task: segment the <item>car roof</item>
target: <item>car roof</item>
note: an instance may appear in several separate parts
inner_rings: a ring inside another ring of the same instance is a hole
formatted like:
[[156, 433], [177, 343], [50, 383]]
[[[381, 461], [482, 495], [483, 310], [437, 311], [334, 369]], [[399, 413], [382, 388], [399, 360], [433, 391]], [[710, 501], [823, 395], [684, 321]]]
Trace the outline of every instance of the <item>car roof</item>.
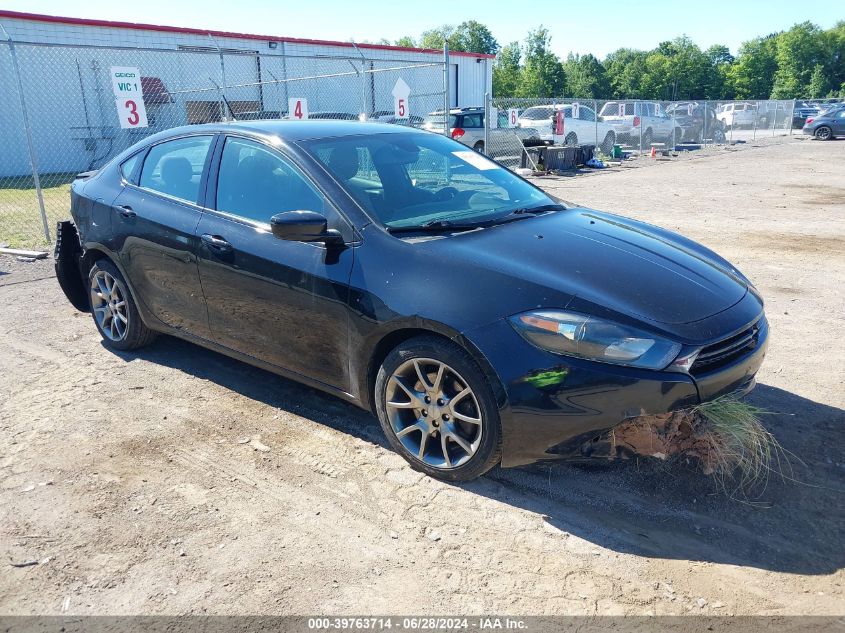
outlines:
[[322, 138], [391, 133], [414, 133], [425, 134], [429, 132], [409, 127], [389, 124], [382, 122], [368, 122], [326, 119], [297, 121], [269, 119], [261, 120], [237, 121], [184, 126], [173, 128], [160, 135], [160, 138], [182, 135], [186, 133], [226, 133], [241, 132], [261, 136], [275, 136], [285, 140], [295, 141]]

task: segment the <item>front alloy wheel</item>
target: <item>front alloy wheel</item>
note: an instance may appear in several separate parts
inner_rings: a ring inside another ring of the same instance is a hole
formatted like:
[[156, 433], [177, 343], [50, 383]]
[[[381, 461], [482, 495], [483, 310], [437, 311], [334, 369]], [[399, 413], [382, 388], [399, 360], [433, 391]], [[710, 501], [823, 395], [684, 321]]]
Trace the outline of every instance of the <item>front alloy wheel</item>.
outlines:
[[415, 358], [405, 362], [394, 371], [387, 385], [385, 405], [393, 432], [408, 452], [422, 462], [435, 468], [450, 469], [458, 467], [470, 460], [476, 452], [481, 442], [483, 430], [480, 408], [477, 399], [465, 379], [452, 368], [437, 360], [425, 358]]
[[433, 335], [423, 335], [404, 342], [387, 355], [378, 372], [374, 391], [376, 412], [383, 430], [392, 447], [416, 469], [436, 478], [451, 481], [467, 481], [484, 474], [499, 462], [501, 454], [501, 425], [498, 406], [489, 379], [467, 351], [452, 341]]

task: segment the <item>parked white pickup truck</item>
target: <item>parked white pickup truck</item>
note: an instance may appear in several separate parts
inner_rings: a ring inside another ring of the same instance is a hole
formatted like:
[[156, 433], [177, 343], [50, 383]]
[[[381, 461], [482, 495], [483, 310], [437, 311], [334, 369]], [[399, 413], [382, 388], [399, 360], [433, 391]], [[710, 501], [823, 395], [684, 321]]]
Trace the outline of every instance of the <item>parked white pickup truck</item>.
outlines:
[[[533, 128], [539, 131], [541, 137], [544, 141], [567, 145], [588, 144], [596, 145], [606, 154], [610, 154], [616, 141], [616, 133], [610, 125], [602, 121], [597, 121], [596, 113], [593, 109], [582, 104], [535, 105], [523, 111], [518, 119], [520, 127]], [[555, 134], [555, 114], [558, 110], [563, 112], [563, 134]]]

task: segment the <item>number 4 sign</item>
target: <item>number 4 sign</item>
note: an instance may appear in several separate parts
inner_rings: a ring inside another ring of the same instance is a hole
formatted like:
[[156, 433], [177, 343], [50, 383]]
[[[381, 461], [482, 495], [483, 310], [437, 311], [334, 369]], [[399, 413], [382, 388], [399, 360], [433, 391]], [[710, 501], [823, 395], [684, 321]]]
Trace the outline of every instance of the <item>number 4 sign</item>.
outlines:
[[138, 67], [110, 67], [111, 78], [119, 120], [122, 129], [126, 129], [147, 127], [148, 123], [144, 100], [140, 73]]
[[308, 108], [307, 99], [295, 97], [289, 99], [288, 116], [290, 119], [297, 120], [303, 120], [308, 119]]

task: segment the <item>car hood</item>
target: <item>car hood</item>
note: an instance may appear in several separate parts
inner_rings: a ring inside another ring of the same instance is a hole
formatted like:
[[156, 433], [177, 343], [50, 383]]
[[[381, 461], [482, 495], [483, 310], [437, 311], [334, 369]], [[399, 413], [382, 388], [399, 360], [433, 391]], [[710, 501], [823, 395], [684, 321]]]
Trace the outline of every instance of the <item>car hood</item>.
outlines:
[[727, 309], [741, 300], [748, 290], [746, 280], [721, 257], [692, 241], [665, 230], [622, 217], [583, 208], [576, 208], [509, 223], [428, 243], [434, 250], [447, 249], [442, 255], [448, 259], [462, 258], [468, 264], [512, 279], [514, 294], [522, 291], [526, 286], [541, 287], [540, 295], [535, 292], [524, 294], [545, 301], [542, 305], [534, 304], [523, 308], [561, 308], [562, 295], [570, 298], [570, 304], [587, 302], [599, 308], [658, 324], [683, 324], [701, 320]]

